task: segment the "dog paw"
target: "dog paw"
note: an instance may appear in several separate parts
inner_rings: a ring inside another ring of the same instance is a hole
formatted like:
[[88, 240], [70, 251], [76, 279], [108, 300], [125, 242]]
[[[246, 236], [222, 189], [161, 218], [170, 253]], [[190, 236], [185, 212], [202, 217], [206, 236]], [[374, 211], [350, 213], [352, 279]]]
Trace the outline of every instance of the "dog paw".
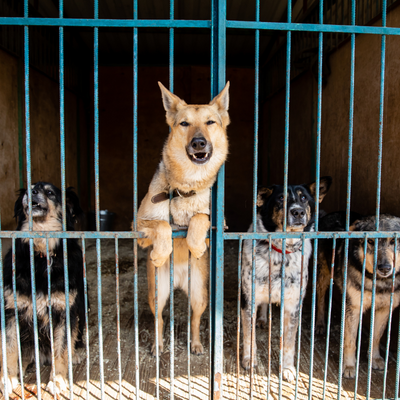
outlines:
[[282, 375], [284, 380], [290, 383], [294, 381], [296, 377], [296, 371], [294, 367], [292, 365], [291, 367], [283, 368]]
[[170, 254], [165, 255], [165, 254], [156, 253], [153, 249], [150, 254], [150, 258], [155, 267], [161, 267], [167, 262], [169, 255]]
[[56, 375], [54, 379], [54, 382], [53, 380], [49, 381], [45, 389], [53, 395], [59, 395], [63, 392], [68, 389], [68, 384], [66, 379], [61, 375]]
[[72, 358], [72, 363], [75, 364], [80, 364], [82, 360], [79, 354], [75, 352]]
[[191, 342], [191, 353], [196, 355], [200, 355], [204, 353], [204, 350], [202, 344], [200, 342], [196, 343]]
[[[151, 349], [151, 354], [154, 358], [155, 357], [157, 356], [156, 351], [156, 344], [154, 343]], [[159, 357], [163, 352], [163, 343], [159, 343], [158, 349], [159, 351]]]
[[385, 363], [383, 358], [381, 356], [377, 356], [379, 357], [373, 358], [372, 363], [372, 367], [373, 369], [383, 371], [385, 367]]
[[266, 329], [268, 325], [267, 324], [267, 320], [263, 318], [258, 318], [256, 323], [256, 327], [258, 327], [262, 329]]
[[[251, 364], [250, 360], [250, 356], [246, 356], [242, 358], [242, 366], [245, 370], [249, 370], [250, 368], [250, 364]], [[255, 355], [253, 362], [253, 367], [255, 367], [257, 366], [257, 362], [256, 357]]]
[[346, 366], [344, 367], [343, 376], [344, 378], [353, 379], [354, 379], [355, 375], [355, 366]]
[[7, 394], [10, 395], [15, 388], [19, 386], [19, 381], [17, 377], [15, 376], [8, 376], [7, 380], [4, 379], [4, 377], [1, 377], [0, 382], [0, 391], [5, 395], [7, 390]]
[[188, 246], [192, 256], [193, 257], [196, 259], [200, 259], [203, 256], [207, 249], [207, 246], [205, 242], [200, 246], [194, 247], [195, 246], [190, 246], [188, 242]]
[[317, 335], [321, 335], [325, 334], [326, 330], [325, 323], [317, 323], [315, 329], [316, 336]]

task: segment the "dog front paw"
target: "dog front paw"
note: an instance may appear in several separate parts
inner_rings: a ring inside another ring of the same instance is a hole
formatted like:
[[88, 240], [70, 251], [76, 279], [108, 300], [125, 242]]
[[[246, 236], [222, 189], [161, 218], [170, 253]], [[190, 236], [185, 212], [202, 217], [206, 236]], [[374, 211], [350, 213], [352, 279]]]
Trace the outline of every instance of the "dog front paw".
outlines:
[[203, 256], [207, 249], [207, 246], [205, 242], [204, 241], [201, 245], [196, 247], [197, 246], [190, 245], [188, 242], [188, 246], [192, 256], [196, 259], [200, 259]]
[[170, 253], [166, 255], [167, 254], [162, 254], [157, 252], [153, 249], [150, 254], [150, 258], [155, 267], [162, 267], [167, 261]]
[[82, 360], [81, 359], [80, 355], [76, 352], [73, 355], [72, 359], [72, 363], [75, 364], [80, 364]]
[[[242, 359], [242, 366], [245, 370], [249, 370], [250, 368], [251, 363], [250, 356], [244, 356]], [[254, 356], [253, 363], [253, 367], [256, 367], [257, 365], [257, 361], [256, 356]]]
[[191, 353], [196, 355], [200, 355], [204, 353], [204, 349], [201, 343], [200, 342], [194, 343], [196, 342], [192, 342], [191, 345]]
[[282, 374], [284, 380], [290, 383], [294, 381], [296, 377], [296, 371], [293, 365], [292, 367], [283, 368]]
[[315, 329], [316, 336], [317, 335], [321, 335], [325, 334], [326, 330], [326, 327], [324, 321], [323, 323], [319, 322], [317, 322]]
[[344, 367], [343, 376], [344, 378], [353, 379], [354, 379], [355, 375], [355, 366], [350, 366], [348, 365]]
[[7, 380], [6, 378], [5, 380], [3, 375], [0, 380], [0, 391], [5, 395], [7, 390], [7, 394], [9, 395], [14, 391], [12, 390], [19, 386], [19, 382], [17, 377], [15, 376], [8, 376]]
[[383, 358], [381, 356], [377, 356], [379, 357], [373, 358], [372, 363], [372, 367], [373, 369], [383, 371], [385, 367], [385, 363]]
[[261, 318], [261, 317], [257, 319], [256, 326], [262, 329], [266, 329], [268, 325], [267, 324], [267, 320], [265, 318]]
[[54, 381], [52, 380], [49, 381], [45, 389], [53, 395], [59, 395], [68, 389], [68, 385], [67, 380], [61, 375], [59, 374], [55, 376]]

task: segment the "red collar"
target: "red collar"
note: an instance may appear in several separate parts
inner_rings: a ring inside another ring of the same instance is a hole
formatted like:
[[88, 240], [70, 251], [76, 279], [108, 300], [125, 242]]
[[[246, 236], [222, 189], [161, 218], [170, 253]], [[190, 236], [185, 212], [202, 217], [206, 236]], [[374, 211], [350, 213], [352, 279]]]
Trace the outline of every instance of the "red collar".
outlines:
[[[282, 249], [281, 249], [277, 247], [271, 242], [271, 248], [275, 251], [281, 254], [283, 254], [283, 253]], [[288, 252], [290, 251], [285, 250], [285, 254], [290, 254], [293, 252]], [[268, 243], [270, 243], [267, 240], [265, 241]]]

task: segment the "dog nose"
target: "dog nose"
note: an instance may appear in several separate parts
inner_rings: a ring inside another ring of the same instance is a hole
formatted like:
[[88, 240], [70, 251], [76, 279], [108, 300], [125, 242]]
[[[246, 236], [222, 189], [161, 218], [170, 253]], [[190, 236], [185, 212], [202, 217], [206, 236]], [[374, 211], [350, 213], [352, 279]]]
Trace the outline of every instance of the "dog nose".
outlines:
[[293, 217], [297, 219], [303, 218], [305, 214], [305, 211], [301, 208], [293, 208], [295, 209], [291, 209], [290, 211]]
[[379, 271], [386, 275], [387, 274], [391, 271], [392, 266], [388, 263], [383, 263], [385, 264], [379, 264], [377, 267]]
[[196, 137], [192, 139], [191, 143], [190, 143], [192, 148], [197, 151], [203, 150], [206, 146], [207, 144], [207, 140], [203, 137]]

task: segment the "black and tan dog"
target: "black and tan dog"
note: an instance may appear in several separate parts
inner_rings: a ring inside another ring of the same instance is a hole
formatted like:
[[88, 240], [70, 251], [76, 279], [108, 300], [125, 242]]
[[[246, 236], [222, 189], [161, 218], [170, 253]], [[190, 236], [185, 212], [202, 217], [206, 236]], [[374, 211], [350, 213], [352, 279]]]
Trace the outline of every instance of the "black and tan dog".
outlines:
[[[155, 316], [155, 269], [158, 268], [159, 278], [158, 301], [159, 350], [163, 352], [163, 341], [162, 336], [163, 328], [162, 311], [168, 298], [170, 289], [169, 270], [169, 259], [172, 249], [172, 230], [168, 220], [171, 214], [173, 224], [188, 227], [187, 238], [174, 240], [174, 286], [181, 288], [187, 293], [188, 289], [188, 254], [190, 249], [191, 257], [191, 282], [192, 332], [191, 351], [195, 354], [203, 354], [203, 347], [200, 341], [200, 318], [207, 305], [208, 253], [206, 238], [210, 225], [210, 189], [216, 178], [219, 169], [226, 159], [228, 151], [228, 143], [226, 129], [230, 121], [228, 113], [229, 97], [229, 82], [225, 87], [208, 105], [189, 105], [172, 93], [159, 82], [168, 125], [172, 128], [163, 148], [161, 161], [138, 211], [138, 230], [144, 233], [146, 238], [138, 241], [142, 247], [149, 247], [147, 265], [148, 275], [149, 303], [152, 311]], [[155, 353], [155, 341], [151, 352]], [[170, 193], [173, 198], [170, 202]]]
[[[397, 262], [395, 266], [395, 238], [383, 238], [378, 240], [376, 275], [375, 319], [373, 339], [372, 362], [372, 368], [379, 370], [384, 370], [384, 361], [379, 352], [379, 343], [387, 324], [390, 311], [390, 297], [392, 289], [392, 277], [395, 272], [395, 288], [393, 300], [393, 309], [400, 304], [400, 242], [397, 247]], [[360, 311], [362, 274], [364, 259], [364, 239], [349, 239], [346, 299], [344, 345], [344, 357], [343, 376], [347, 378], [354, 378], [356, 361], [355, 354]], [[332, 246], [331, 241], [323, 240], [319, 246], [317, 291], [318, 309], [316, 328], [316, 332], [320, 334], [325, 333], [325, 294], [329, 285], [332, 256]], [[375, 239], [368, 239], [365, 266], [365, 280], [363, 304], [363, 313], [371, 308], [372, 290], [374, 267], [374, 253]], [[343, 293], [345, 250], [345, 240], [340, 240], [337, 246], [334, 269], [334, 282]], [[338, 213], [328, 215], [321, 220], [321, 230], [330, 231], [343, 230], [344, 222]], [[376, 219], [374, 215], [357, 219], [350, 227], [350, 231], [375, 231]], [[379, 221], [380, 231], [400, 231], [400, 218], [389, 215], [381, 215]]]
[[[308, 263], [311, 255], [312, 247], [310, 238], [304, 241], [304, 264], [302, 270], [302, 239], [286, 239], [284, 311], [283, 363], [283, 378], [290, 382], [295, 378], [294, 360], [296, 336], [298, 325], [300, 302], [304, 299], [308, 280]], [[274, 240], [271, 244], [271, 254], [269, 250], [269, 242], [265, 240], [256, 240], [255, 279], [255, 311], [261, 305], [261, 311], [258, 323], [266, 324], [266, 305], [271, 297], [271, 303], [281, 304], [282, 250], [282, 240]], [[329, 190], [331, 183], [331, 177], [323, 177], [320, 181], [319, 199], [316, 199], [316, 183], [300, 185], [289, 185], [287, 197], [287, 231], [303, 232], [314, 230], [315, 200], [321, 202]], [[262, 189], [258, 192], [257, 209], [257, 232], [261, 233], [272, 232], [282, 232], [284, 215], [283, 204], [284, 197], [283, 186], [276, 185], [271, 187]], [[251, 340], [252, 258], [252, 240], [246, 240], [244, 244], [242, 278], [242, 297], [241, 308], [243, 335], [243, 349], [242, 366], [246, 369], [250, 368]], [[256, 352], [256, 342], [254, 337], [254, 355]], [[249, 232], [253, 231], [254, 226], [250, 225]], [[299, 299], [302, 288], [303, 298]], [[258, 364], [254, 356], [254, 365]]]
[[[47, 261], [46, 240], [37, 238], [34, 241], [34, 264], [36, 288], [36, 295], [40, 364], [51, 362], [51, 352], [48, 283], [48, 263], [50, 267], [52, 320], [53, 327], [55, 368], [55, 381], [49, 381], [48, 390], [57, 394], [67, 388], [68, 353], [67, 347], [66, 306], [64, 278], [64, 264], [63, 243], [61, 239], [51, 238], [48, 243], [50, 261]], [[30, 264], [30, 250], [29, 239], [15, 239], [16, 288], [17, 303], [23, 371], [35, 356], [35, 349], [33, 319], [32, 286]], [[79, 361], [79, 357], [73, 351], [81, 338], [85, 323], [82, 251], [76, 239], [67, 239], [69, 288], [70, 319], [73, 357], [75, 362]], [[7, 353], [8, 379], [5, 383], [3, 370], [1, 374], [1, 391], [10, 393], [18, 384], [18, 350], [14, 295], [12, 278], [13, 256], [11, 248], [4, 258], [4, 287]], [[50, 183], [39, 182], [31, 186], [33, 231], [62, 231], [62, 222], [61, 191]], [[17, 231], [29, 231], [28, 215], [29, 211], [27, 190], [21, 189], [19, 197], [15, 204], [15, 216], [18, 222]], [[81, 211], [76, 194], [69, 188], [66, 192], [67, 230], [74, 230], [74, 219]]]

